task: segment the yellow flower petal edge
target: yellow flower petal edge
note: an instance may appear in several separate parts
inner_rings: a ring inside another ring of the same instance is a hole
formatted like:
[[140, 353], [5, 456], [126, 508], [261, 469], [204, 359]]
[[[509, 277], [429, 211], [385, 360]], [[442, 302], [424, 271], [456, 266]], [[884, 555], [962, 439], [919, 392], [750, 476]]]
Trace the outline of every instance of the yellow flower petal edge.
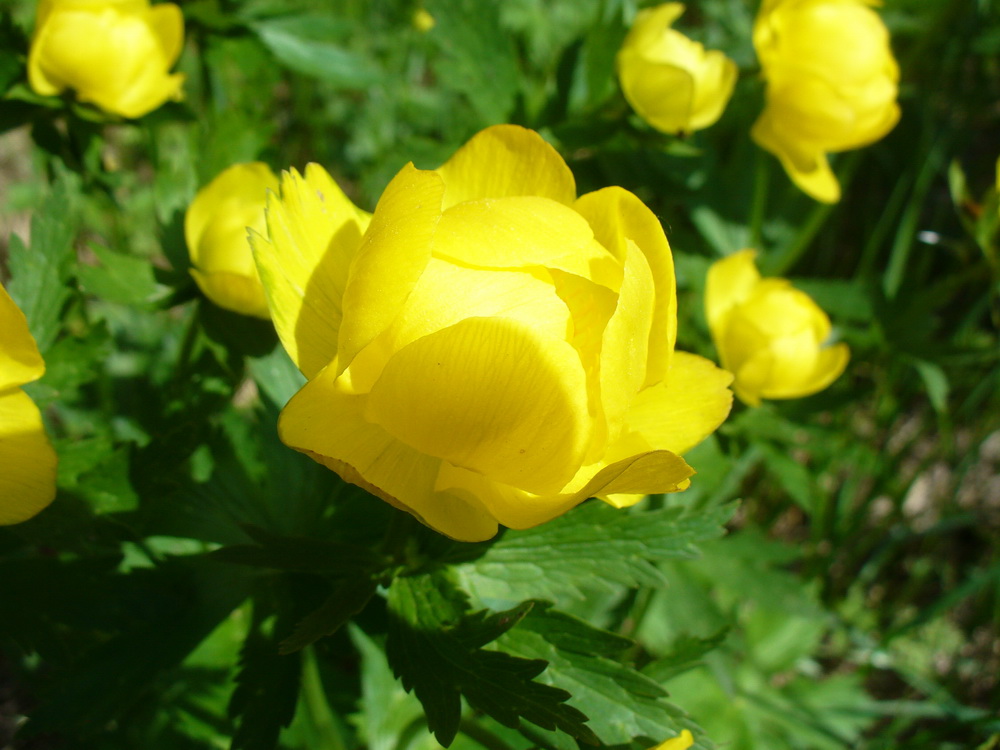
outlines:
[[680, 734], [661, 743], [649, 749], [652, 750], [688, 750], [694, 743], [694, 738], [689, 730], [683, 729]]
[[634, 195], [616, 187], [576, 199], [569, 169], [540, 136], [517, 126], [496, 126], [476, 136], [439, 170], [424, 171], [407, 164], [389, 184], [364, 229], [341, 248], [329, 228], [338, 221], [316, 220], [321, 202], [304, 189], [284, 185], [268, 208], [268, 236], [253, 239], [258, 265], [282, 342], [310, 380], [283, 409], [278, 432], [285, 443], [440, 532], [461, 541], [480, 541], [495, 534], [499, 525], [523, 529], [552, 519], [592, 496], [623, 508], [641, 494], [682, 491], [695, 473], [679, 454], [716, 428], [730, 409], [729, 376], [703, 360], [672, 353], [676, 332], [676, 295], [671, 250], [657, 219]]
[[706, 283], [705, 306], [710, 330], [723, 367], [734, 374], [733, 388], [737, 396], [750, 406], [758, 406], [762, 399], [789, 399], [811, 395], [827, 387], [842, 374], [849, 360], [849, 349], [844, 343], [828, 344], [831, 328], [830, 319], [807, 294], [793, 288], [787, 280], [771, 278], [761, 279], [754, 263], [754, 250], [742, 250], [718, 261], [710, 267]]
[[0, 284], [0, 526], [26, 521], [51, 503], [55, 495], [57, 457], [47, 437], [40, 412], [29, 396], [19, 387], [43, 376], [44, 364], [29, 330], [26, 318]]

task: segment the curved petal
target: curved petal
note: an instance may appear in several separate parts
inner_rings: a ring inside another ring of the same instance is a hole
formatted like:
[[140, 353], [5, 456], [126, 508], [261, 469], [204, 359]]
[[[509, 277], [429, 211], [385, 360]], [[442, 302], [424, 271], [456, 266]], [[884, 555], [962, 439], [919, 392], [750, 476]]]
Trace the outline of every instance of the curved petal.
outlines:
[[670, 135], [692, 130], [691, 116], [695, 98], [695, 81], [691, 71], [670, 63], [648, 60], [636, 55], [624, 53], [618, 59], [619, 77], [623, 93], [631, 106], [641, 118], [660, 131]]
[[287, 445], [305, 453], [337, 473], [346, 481], [356, 484], [393, 505], [412, 514], [425, 524], [450, 537], [464, 541], [479, 541], [492, 537], [497, 531], [497, 521], [473, 498], [465, 498], [435, 490], [436, 479], [442, 462], [401, 443], [379, 426], [368, 422], [363, 416], [366, 397], [349, 394], [337, 383], [335, 367], [328, 367], [307, 383], [287, 404], [279, 418], [279, 435]]
[[212, 273], [203, 273], [193, 268], [189, 271], [201, 290], [208, 298], [221, 307], [242, 314], [269, 320], [270, 315], [265, 295], [256, 274], [249, 276], [221, 271]]
[[18, 388], [0, 394], [0, 525], [19, 523], [35, 515], [48, 505], [55, 497], [57, 457], [46, 435], [40, 412], [28, 395]]
[[183, 45], [184, 31], [184, 20], [181, 8], [172, 3], [160, 3], [149, 8], [148, 22], [158, 42], [166, 68], [170, 68], [179, 56]]
[[617, 285], [620, 280], [619, 264], [594, 237], [594, 233], [587, 221], [571, 208], [550, 199], [532, 196], [469, 201], [445, 210], [435, 235], [431, 251], [437, 256], [476, 267], [503, 269], [533, 267], [553, 268], [584, 277]]
[[349, 366], [357, 354], [387, 328], [396, 317], [431, 259], [431, 243], [441, 216], [441, 203], [445, 188], [441, 178], [436, 172], [418, 170], [409, 163], [393, 179], [383, 193], [351, 267], [343, 297], [343, 309], [348, 312], [340, 326], [338, 347], [339, 375]]
[[624, 264], [627, 253], [627, 244], [630, 239], [644, 254], [653, 277], [655, 292], [653, 320], [649, 335], [647, 368], [644, 384], [649, 385], [662, 379], [669, 366], [670, 355], [675, 345], [677, 325], [677, 309], [676, 284], [671, 250], [659, 220], [635, 195], [619, 187], [610, 187], [581, 196], [574, 206], [589, 222], [598, 241]]
[[267, 205], [268, 238], [251, 232], [251, 244], [274, 322], [283, 345], [294, 362], [307, 377], [313, 376], [335, 358], [342, 315], [342, 304], [349, 266], [358, 250], [371, 217], [353, 204], [326, 171], [317, 164], [306, 166], [304, 178], [294, 168], [282, 176], [280, 197], [271, 193]]
[[509, 485], [537, 493], [557, 492], [575, 475], [590, 440], [590, 419], [587, 408], [585, 375], [577, 351], [563, 340], [544, 336], [528, 325], [506, 318], [470, 318], [414, 342], [394, 354], [370, 392], [365, 415], [395, 437], [418, 450]]
[[0, 392], [38, 379], [45, 373], [45, 366], [34, 339], [30, 332], [26, 318], [9, 295], [4, 287], [0, 284]]
[[728, 386], [733, 382], [733, 375], [706, 359], [692, 354], [678, 351], [674, 355], [670, 372], [664, 381], [641, 392], [634, 401], [626, 417], [626, 429], [639, 434], [650, 447], [683, 454], [715, 431], [728, 415], [731, 409], [733, 395]]
[[829, 164], [827, 154], [814, 148], [810, 148], [805, 144], [796, 144], [781, 136], [776, 130], [771, 113], [766, 108], [751, 129], [751, 136], [760, 146], [774, 154], [780, 161], [787, 174], [798, 187], [817, 201], [828, 203], [837, 203], [841, 196], [840, 185]]
[[789, 381], [782, 378], [772, 378], [762, 392], [764, 398], [798, 398], [814, 394], [826, 388], [842, 374], [850, 358], [849, 347], [842, 342], [831, 346], [820, 349], [811, 372], [795, 381]]
[[443, 179], [446, 187], [443, 204], [444, 209], [468, 200], [520, 196], [534, 196], [548, 198], [567, 205], [571, 204], [576, 196], [575, 179], [560, 155], [535, 132], [515, 125], [498, 125], [481, 131], [466, 143], [437, 171]]

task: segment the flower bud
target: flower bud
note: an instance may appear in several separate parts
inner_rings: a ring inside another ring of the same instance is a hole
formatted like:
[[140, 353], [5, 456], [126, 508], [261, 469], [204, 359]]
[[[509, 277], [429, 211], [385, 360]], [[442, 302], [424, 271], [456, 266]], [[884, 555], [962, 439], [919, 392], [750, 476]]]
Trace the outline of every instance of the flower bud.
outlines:
[[19, 523], [34, 516], [49, 504], [55, 496], [57, 458], [46, 434], [39, 409], [20, 387], [39, 378], [44, 374], [45, 366], [24, 315], [0, 284], [0, 525]]
[[707, 319], [722, 366], [735, 375], [733, 388], [737, 396], [750, 406], [758, 406], [762, 398], [785, 399], [804, 397], [826, 388], [843, 372], [850, 356], [845, 343], [825, 345], [831, 333], [830, 319], [807, 294], [793, 288], [788, 280], [777, 278], [762, 279], [754, 264], [755, 250], [742, 250], [714, 263], [709, 270], [705, 295]]
[[671, 24], [684, 12], [684, 5], [672, 2], [641, 11], [637, 17], [617, 56], [617, 71], [624, 95], [637, 114], [655, 128], [668, 134], [687, 133], [708, 127], [719, 119], [732, 93], [737, 76], [736, 64], [720, 51], [706, 51], [703, 46], [671, 28]]
[[794, 184], [818, 201], [833, 203], [840, 199], [840, 186], [829, 165], [826, 154], [863, 147], [880, 139], [892, 129], [901, 115], [896, 101], [899, 70], [889, 45], [888, 31], [867, 0], [765, 0], [754, 25], [753, 39], [767, 85], [765, 109], [753, 127], [752, 136], [758, 144], [778, 157]]
[[264, 318], [271, 317], [248, 239], [248, 230], [265, 231], [264, 209], [268, 190], [278, 191], [278, 178], [266, 164], [253, 162], [234, 165], [225, 170], [199, 191], [185, 215], [185, 235], [192, 265], [191, 274], [205, 295], [219, 306], [239, 313]]
[[28, 59], [29, 83], [36, 93], [47, 96], [57, 95], [67, 88], [73, 89], [80, 101], [92, 103], [111, 113], [131, 118], [139, 117], [160, 106], [169, 99], [180, 100], [184, 74], [169, 74], [181, 51], [184, 32], [182, 12], [177, 5], [167, 3], [150, 6], [148, 0], [41, 0], [38, 5], [35, 30]]

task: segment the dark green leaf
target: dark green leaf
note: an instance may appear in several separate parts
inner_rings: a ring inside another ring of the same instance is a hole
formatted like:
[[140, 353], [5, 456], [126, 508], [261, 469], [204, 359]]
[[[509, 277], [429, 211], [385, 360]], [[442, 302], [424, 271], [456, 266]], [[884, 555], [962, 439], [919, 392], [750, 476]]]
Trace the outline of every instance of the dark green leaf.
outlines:
[[210, 554], [213, 558], [226, 562], [298, 572], [312, 572], [347, 577], [356, 577], [367, 573], [369, 578], [387, 565], [386, 558], [367, 547], [340, 542], [333, 542], [301, 537], [284, 537], [245, 523], [243, 529], [259, 544], [255, 545], [235, 545], [218, 549]]
[[460, 695], [464, 695], [471, 706], [486, 713], [505, 726], [518, 727], [521, 718], [551, 731], [558, 728], [586, 742], [594, 742], [596, 738], [585, 724], [586, 716], [565, 704], [570, 694], [534, 680], [546, 667], [545, 661], [519, 658], [500, 651], [488, 651], [481, 648], [523, 618], [532, 607], [530, 602], [505, 612], [468, 614], [465, 598], [442, 575], [429, 575], [396, 578], [389, 591], [389, 634], [386, 651], [390, 663], [406, 689], [414, 692], [426, 711], [429, 727], [440, 743], [447, 746], [455, 737], [461, 713]]
[[725, 639], [729, 632], [729, 628], [724, 628], [711, 636], [703, 638], [691, 636], [680, 636], [673, 642], [671, 653], [643, 667], [642, 672], [651, 679], [659, 683], [701, 664], [701, 657], [717, 648]]
[[377, 586], [376, 580], [372, 577], [358, 576], [339, 581], [335, 584], [334, 591], [321, 606], [297, 623], [292, 634], [280, 643], [279, 650], [281, 654], [288, 654], [299, 650], [321, 638], [334, 634], [355, 615], [361, 611], [375, 593]]

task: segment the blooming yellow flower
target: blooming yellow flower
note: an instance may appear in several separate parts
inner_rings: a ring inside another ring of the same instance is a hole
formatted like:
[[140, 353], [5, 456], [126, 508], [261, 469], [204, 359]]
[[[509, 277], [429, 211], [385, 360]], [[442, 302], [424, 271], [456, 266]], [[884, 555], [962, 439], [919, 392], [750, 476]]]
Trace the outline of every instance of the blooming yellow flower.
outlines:
[[281, 197], [271, 196], [268, 207], [268, 239], [253, 237], [256, 257], [280, 340], [309, 381], [285, 407], [278, 426], [283, 441], [444, 534], [466, 542], [491, 538], [500, 524], [522, 529], [550, 520], [593, 495], [620, 506], [634, 501], [630, 493], [671, 492], [685, 488], [693, 471], [679, 455], [714, 430], [731, 409], [730, 376], [702, 358], [673, 351], [676, 332], [676, 299], [672, 254], [659, 222], [637, 197], [617, 187], [577, 197], [573, 176], [561, 157], [535, 133], [515, 126], [497, 126], [479, 133], [438, 170], [424, 171], [407, 164], [390, 182], [371, 217], [353, 206], [323, 169], [315, 165], [283, 175]]
[[661, 743], [650, 750], [686, 750], [694, 744], [694, 740], [690, 731], [685, 728], [680, 734]]
[[754, 263], [755, 250], [743, 250], [714, 263], [708, 273], [705, 297], [707, 319], [723, 367], [735, 375], [733, 388], [737, 396], [748, 405], [757, 406], [762, 398], [777, 399], [797, 398], [813, 394], [827, 387], [844, 371], [849, 357], [848, 346], [843, 343], [825, 346], [832, 330], [829, 318], [807, 294], [793, 288], [788, 280], [777, 278], [762, 279]]
[[40, 0], [37, 8], [36, 26], [28, 58], [29, 83], [36, 92], [46, 96], [59, 94], [66, 88], [74, 89], [79, 100], [95, 104], [109, 112], [131, 118], [139, 117], [162, 105], [168, 99], [180, 99], [184, 75], [168, 73], [183, 48], [183, 15], [177, 5], [167, 3], [151, 6], [148, 0]]
[[278, 191], [279, 179], [266, 164], [258, 162], [236, 164], [226, 169], [200, 190], [185, 214], [185, 236], [193, 268], [191, 274], [205, 295], [221, 307], [243, 314], [269, 318], [267, 303], [248, 239], [248, 228], [262, 233], [265, 229], [264, 211], [268, 190]]
[[888, 31], [878, 15], [869, 6], [879, 4], [874, 0], [764, 0], [753, 29], [753, 39], [767, 84], [766, 107], [753, 127], [752, 136], [760, 146], [776, 155], [795, 184], [818, 201], [833, 203], [840, 199], [840, 186], [828, 163], [827, 154], [861, 147], [877, 141], [889, 132], [899, 119], [900, 111], [896, 101], [899, 70], [890, 48]]
[[686, 8], [682, 3], [671, 2], [639, 12], [617, 56], [617, 71], [624, 95], [635, 111], [646, 121], [658, 130], [673, 134], [700, 130], [713, 124], [720, 118], [731, 96], [737, 77], [736, 64], [720, 51], [706, 51], [703, 46], [670, 27]]
[[40, 412], [29, 396], [20, 387], [41, 377], [45, 368], [36, 344], [29, 331], [26, 318], [0, 284], [0, 525], [19, 523], [35, 515], [51, 502], [55, 494], [56, 455], [46, 435]]
[[412, 18], [412, 24], [418, 31], [426, 33], [433, 29], [436, 25], [436, 20], [425, 8], [417, 8], [414, 12]]

